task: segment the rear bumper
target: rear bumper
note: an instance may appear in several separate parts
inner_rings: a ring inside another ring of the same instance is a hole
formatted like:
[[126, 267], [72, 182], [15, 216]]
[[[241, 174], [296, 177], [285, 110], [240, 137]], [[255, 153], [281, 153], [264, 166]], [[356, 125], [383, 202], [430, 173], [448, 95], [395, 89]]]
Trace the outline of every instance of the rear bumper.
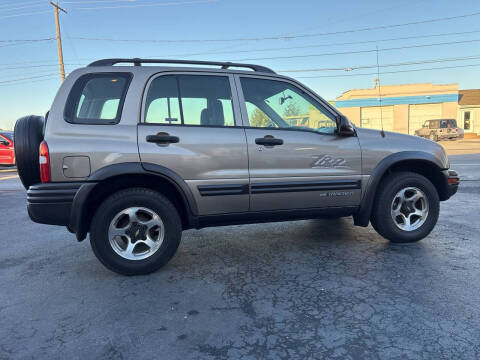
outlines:
[[70, 222], [71, 213], [73, 201], [79, 189], [85, 183], [50, 183], [46, 184], [39, 184], [31, 186], [27, 192], [27, 204], [28, 213], [32, 221], [44, 224], [68, 226]]

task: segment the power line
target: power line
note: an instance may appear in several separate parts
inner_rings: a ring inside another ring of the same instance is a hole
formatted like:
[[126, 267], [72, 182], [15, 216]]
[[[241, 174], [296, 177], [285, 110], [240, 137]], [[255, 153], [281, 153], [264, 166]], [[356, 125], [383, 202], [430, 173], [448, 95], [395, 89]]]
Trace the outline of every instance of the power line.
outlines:
[[51, 40], [55, 40], [55, 38], [52, 37], [50, 38], [29, 39], [18, 39], [4, 40], [0, 40], [1, 43], [19, 42], [35, 42]]
[[58, 78], [57, 79], [58, 74], [54, 74], [56, 75], [49, 76], [45, 76], [44, 78], [33, 80], [22, 80], [5, 84], [0, 84], [0, 87], [9, 86], [20, 85], [25, 84], [29, 84], [39, 82], [49, 81], [54, 79], [57, 80]]
[[329, 68], [300, 69], [288, 70], [280, 70], [276, 72], [286, 72], [290, 73], [297, 72], [307, 72], [330, 71], [351, 71], [359, 69], [375, 68], [380, 67], [389, 67], [404, 66], [424, 64], [432, 63], [447, 62], [463, 61], [476, 59], [480, 59], [480, 55], [473, 56], [452, 58], [440, 58], [432, 59], [417, 61], [404, 62], [387, 64], [356, 66]]
[[54, 40], [56, 39], [41, 39], [43, 40], [29, 41], [30, 40], [24, 41], [16, 41], [2, 44], [0, 47], [5, 47], [14, 46], [31, 44], [36, 43], [48, 41]]
[[62, 1], [63, 4], [81, 4], [83, 5], [93, 3], [110, 3], [129, 2], [136, 2], [139, 0], [94, 0], [90, 1], [86, 0], [87, 1]]
[[290, 35], [284, 35], [264, 37], [247, 38], [211, 39], [178, 39], [174, 40], [168, 39], [154, 39], [150, 40], [138, 39], [125, 39], [103, 38], [75, 37], [77, 39], [87, 40], [108, 41], [156, 42], [165, 43], [212, 42], [250, 41], [282, 40], [290, 40], [300, 38], [316, 37], [321, 36], [336, 35], [350, 33], [376, 30], [408, 26], [428, 23], [446, 21], [463, 18], [476, 16], [480, 15], [480, 11], [477, 12], [448, 17], [427, 19], [419, 21], [396, 24], [377, 26], [330, 32]]
[[[11, 67], [4, 67], [0, 68], [0, 72], [5, 71], [23, 69], [35, 68], [50, 67], [54, 67], [58, 66], [58, 63], [54, 63], [50, 64], [30, 65], [15, 66]], [[70, 66], [81, 66], [85, 64], [81, 64], [75, 63], [77, 64], [70, 63], [66, 63], [63, 65]]]
[[[310, 48], [325, 47], [347, 45], [353, 45], [391, 41], [405, 40], [414, 39], [434, 37], [444, 36], [459, 35], [471, 34], [476, 33], [480, 33], [480, 30], [475, 30], [473, 31], [462, 32], [444, 33], [427, 35], [411, 36], [406, 37], [386, 38], [382, 39], [361, 41], [349, 42], [341, 42], [318, 44], [305, 45], [301, 46], [281, 47], [270, 48], [256, 49], [242, 50], [232, 51], [233, 50], [225, 51], [210, 51], [190, 53], [177, 54], [167, 55], [170, 56], [191, 56], [209, 54], [231, 54], [240, 53], [263, 52], [285, 50], [303, 49]], [[130, 41], [128, 40], [116, 40], [119, 41]]]
[[[376, 49], [371, 49], [369, 50], [348, 51], [344, 52], [335, 52], [314, 54], [298, 55], [281, 56], [271, 57], [265, 57], [234, 59], [228, 61], [240, 61], [263, 60], [270, 60], [285, 59], [300, 58], [315, 57], [326, 56], [341, 55], [352, 54], [367, 53], [376, 52]], [[381, 48], [377, 50], [381, 51], [388, 51], [415, 48], [435, 46], [457, 44], [476, 42], [480, 42], [480, 39], [474, 39], [472, 40], [456, 41], [448, 42], [434, 43], [415, 45], [397, 47], [385, 48]]]
[[85, 7], [81, 7], [73, 8], [73, 10], [92, 10], [107, 9], [130, 8], [147, 7], [168, 6], [191, 5], [195, 4], [210, 3], [216, 2], [219, 0], [195, 0], [191, 1], [172, 2], [154, 3], [145, 4], [123, 5], [105, 6]]
[[54, 75], [58, 76], [58, 73], [50, 73], [50, 74], [34, 76], [30, 77], [27, 77], [14, 79], [2, 81], [0, 81], [0, 84], [2, 84], [14, 82], [24, 80], [28, 80], [33, 79], [40, 78], [48, 76], [52, 76]]
[[[32, 4], [39, 3], [45, 4], [45, 1], [41, 0], [37, 0], [35, 1], [23, 2], [22, 5], [28, 5]], [[19, 4], [9, 3], [7, 4], [2, 4], [1, 3], [0, 8], [4, 8], [9, 7], [16, 6]]]
[[[390, 74], [403, 73], [423, 71], [450, 69], [458, 68], [475, 67], [480, 66], [480, 63], [476, 64], [462, 65], [453, 66], [439, 67], [417, 69], [403, 70], [384, 72], [380, 74]], [[296, 77], [300, 79], [317, 78], [334, 78], [339, 77], [362, 76], [368, 76], [377, 75], [377, 72], [373, 73], [351, 74], [329, 75], [307, 76]]]
[[5, 12], [12, 11], [29, 8], [39, 7], [44, 5], [46, 4], [42, 2], [42, 4], [32, 5], [25, 5], [9, 8], [0, 8], [0, 12]]
[[47, 11], [42, 11], [27, 13], [14, 14], [5, 16], [1, 16], [0, 19], [3, 19], [17, 17], [29, 16], [43, 14], [51, 12], [49, 11], [45, 10]]

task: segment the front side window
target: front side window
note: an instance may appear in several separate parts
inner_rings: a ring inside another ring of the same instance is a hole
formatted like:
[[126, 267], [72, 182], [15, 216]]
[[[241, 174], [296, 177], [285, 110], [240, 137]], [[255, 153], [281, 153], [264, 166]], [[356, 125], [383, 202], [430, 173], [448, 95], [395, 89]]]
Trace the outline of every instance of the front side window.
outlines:
[[153, 123], [175, 125], [218, 126], [235, 126], [234, 120], [232, 99], [229, 78], [224, 76], [194, 75], [165, 75], [157, 78], [152, 81], [147, 95], [145, 109], [145, 123]]
[[303, 130], [307, 129], [326, 134], [333, 134], [337, 127], [336, 121], [333, 115], [317, 101], [300, 89], [286, 82], [252, 78], [242, 78], [241, 82], [249, 120], [250, 127], [286, 128]]
[[117, 124], [120, 120], [123, 104], [131, 77], [129, 73], [95, 73], [82, 76], [75, 83], [67, 100], [64, 116], [66, 121], [71, 123], [88, 124]]

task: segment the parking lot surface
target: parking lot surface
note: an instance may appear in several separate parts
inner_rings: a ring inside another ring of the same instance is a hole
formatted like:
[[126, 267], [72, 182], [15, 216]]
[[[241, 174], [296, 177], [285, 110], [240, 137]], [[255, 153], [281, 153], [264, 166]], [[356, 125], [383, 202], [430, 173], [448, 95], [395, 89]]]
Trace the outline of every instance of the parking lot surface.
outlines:
[[480, 154], [451, 156], [452, 168], [460, 171], [463, 181], [456, 196], [441, 205], [440, 219], [432, 234], [419, 243], [403, 245], [390, 244], [369, 228], [354, 227], [351, 219], [302, 221], [225, 227], [186, 231], [177, 254], [165, 268], [151, 275], [139, 277], [122, 277], [107, 270], [96, 260], [87, 241], [79, 243], [64, 228], [35, 224], [28, 219], [25, 207], [25, 193], [17, 178], [2, 179], [13, 174], [0, 173], [0, 228], [1, 234], [0, 271], [0, 359], [88, 359], [97, 358], [120, 359], [301, 359], [318, 358], [359, 359], [370, 358], [393, 359], [474, 359], [480, 356]]

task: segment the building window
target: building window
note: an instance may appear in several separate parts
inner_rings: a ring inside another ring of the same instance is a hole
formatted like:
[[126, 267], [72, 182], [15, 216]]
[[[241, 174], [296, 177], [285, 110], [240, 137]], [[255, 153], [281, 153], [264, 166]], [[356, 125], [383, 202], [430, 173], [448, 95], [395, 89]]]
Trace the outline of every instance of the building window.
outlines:
[[470, 122], [470, 111], [466, 111], [465, 113], [464, 111], [464, 129], [466, 130], [470, 130], [471, 123]]

